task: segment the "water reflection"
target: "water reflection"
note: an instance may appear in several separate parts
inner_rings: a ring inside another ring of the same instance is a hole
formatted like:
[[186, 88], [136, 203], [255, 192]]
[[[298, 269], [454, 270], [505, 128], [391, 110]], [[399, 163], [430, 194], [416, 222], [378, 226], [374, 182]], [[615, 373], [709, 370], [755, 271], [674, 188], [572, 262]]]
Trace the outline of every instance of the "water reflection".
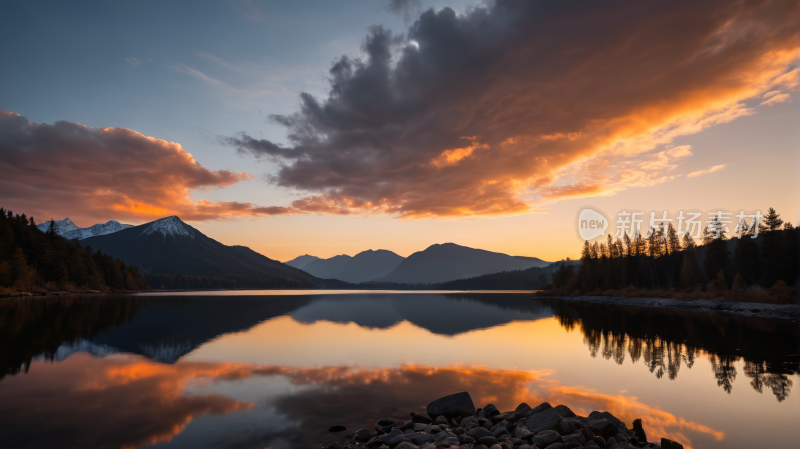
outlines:
[[794, 383], [787, 376], [797, 374], [800, 369], [800, 357], [798, 353], [798, 328], [796, 324], [781, 320], [658, 309], [615, 306], [611, 308], [605, 305], [555, 300], [543, 300], [553, 308], [555, 315], [565, 329], [580, 331], [592, 357], [600, 356], [621, 365], [628, 355], [634, 364], [641, 360], [658, 379], [666, 376], [672, 380], [676, 379], [682, 366], [690, 369], [701, 354], [708, 357], [718, 386], [730, 393], [737, 375], [736, 362], [743, 361], [744, 375], [751, 380], [750, 385], [760, 393], [769, 388], [778, 401], [786, 400]]
[[[440, 395], [467, 389], [478, 404], [495, 403], [500, 409], [512, 409], [519, 403], [560, 402], [585, 415], [592, 410], [611, 410], [626, 422], [643, 417], [650, 435], [670, 437], [696, 447], [754, 447], [760, 443], [738, 435], [734, 417], [756, 406], [758, 413], [749, 418], [753, 427], [771, 425], [771, 447], [790, 447], [786, 409], [794, 375], [798, 373], [797, 329], [794, 324], [771, 320], [672, 311], [601, 306], [553, 300], [533, 300], [526, 295], [452, 294], [372, 294], [366, 295], [329, 295], [221, 297], [74, 297], [0, 301], [0, 391], [0, 447], [92, 447], [129, 448], [146, 446], [303, 448], [338, 440], [325, 431], [334, 422], [352, 428], [371, 427], [378, 416], [402, 420]], [[696, 411], [714, 400], [714, 381], [728, 393], [713, 414]], [[751, 383], [750, 396], [731, 394], [738, 369]], [[751, 391], [770, 391], [779, 399], [754, 403]], [[650, 392], [664, 387], [672, 398], [691, 390], [678, 404]], [[640, 391], [626, 391], [639, 382], [646, 387]], [[631, 369], [646, 366], [644, 378]]]

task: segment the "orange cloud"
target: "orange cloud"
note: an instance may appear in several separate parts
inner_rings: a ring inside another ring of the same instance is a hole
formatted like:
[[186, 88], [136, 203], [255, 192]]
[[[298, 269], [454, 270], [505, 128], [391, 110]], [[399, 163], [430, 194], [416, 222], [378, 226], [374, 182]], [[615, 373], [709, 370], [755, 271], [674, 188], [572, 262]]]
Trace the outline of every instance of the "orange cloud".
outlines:
[[248, 173], [223, 170], [214, 171], [203, 167], [178, 144], [146, 136], [126, 128], [94, 128], [63, 121], [50, 125], [33, 123], [12, 112], [0, 111], [0, 170], [5, 174], [0, 180], [4, 207], [33, 215], [41, 221], [68, 216], [87, 225], [112, 218], [145, 221], [171, 215], [178, 215], [187, 220], [208, 220], [226, 216], [257, 216], [295, 213], [286, 207], [262, 207], [249, 203], [192, 201], [190, 191], [224, 188], [252, 178]]
[[729, 164], [722, 164], [720, 165], [716, 165], [711, 167], [711, 168], [703, 170], [695, 171], [688, 174], [687, 177], [691, 178], [700, 176], [711, 173], [716, 172], [721, 170]]
[[[425, 11], [402, 38], [375, 26], [364, 42], [365, 58], [342, 57], [331, 67], [329, 96], [319, 99], [303, 93], [299, 113], [273, 118], [287, 128], [290, 147], [242, 136], [224, 141], [254, 156], [284, 159], [286, 163], [273, 178], [278, 185], [310, 192], [311, 202], [337, 204], [332, 208], [316, 208], [319, 213], [381, 213], [410, 218], [421, 217], [512, 214], [528, 211], [541, 204], [575, 196], [609, 195], [624, 189], [667, 182], [679, 175], [670, 173], [692, 154], [687, 147], [667, 148], [678, 138], [755, 113], [750, 101], [772, 91], [767, 102], [783, 101], [797, 85], [798, 29], [792, 18], [798, 13], [796, 2], [749, 2], [743, 1], [669, 5], [668, 13], [640, 2], [591, 5], [577, 10], [566, 4], [544, 5], [528, 2], [495, 2], [460, 15], [447, 8]], [[473, 145], [463, 146], [464, 135], [474, 136]]]

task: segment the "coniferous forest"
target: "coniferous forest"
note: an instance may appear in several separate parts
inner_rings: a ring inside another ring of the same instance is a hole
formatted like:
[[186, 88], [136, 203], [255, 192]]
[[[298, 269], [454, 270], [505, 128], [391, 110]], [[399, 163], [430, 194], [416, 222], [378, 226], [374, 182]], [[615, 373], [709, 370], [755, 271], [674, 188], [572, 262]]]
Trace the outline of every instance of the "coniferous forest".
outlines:
[[29, 218], [24, 214], [15, 214], [11, 211], [0, 208], [0, 293], [60, 291], [132, 291], [151, 290], [136, 266], [127, 266], [121, 261], [99, 251], [93, 252], [90, 247], [85, 248], [76, 240], [68, 240], [56, 234], [53, 221], [45, 233], [37, 228], [33, 217]]
[[[625, 296], [659, 296], [683, 299], [719, 299], [764, 302], [794, 302], [798, 277], [800, 253], [800, 228], [782, 220], [776, 211], [770, 208], [760, 224], [758, 235], [751, 229], [739, 238], [737, 233], [722, 233], [723, 226], [717, 218], [706, 228], [700, 243], [687, 234], [680, 236], [671, 224], [653, 229], [644, 236], [639, 233], [616, 239], [609, 234], [605, 241], [584, 242], [579, 265], [562, 264], [552, 275], [551, 282], [542, 293], [560, 295], [587, 294]], [[747, 222], [744, 229], [752, 228]]]

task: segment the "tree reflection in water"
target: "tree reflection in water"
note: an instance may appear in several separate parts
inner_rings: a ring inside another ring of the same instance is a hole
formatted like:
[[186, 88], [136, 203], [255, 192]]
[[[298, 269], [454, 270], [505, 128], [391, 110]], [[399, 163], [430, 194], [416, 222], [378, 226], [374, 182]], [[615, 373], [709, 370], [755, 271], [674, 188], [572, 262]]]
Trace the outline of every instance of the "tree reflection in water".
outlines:
[[796, 325], [783, 320], [689, 312], [667, 309], [629, 307], [546, 299], [542, 301], [551, 305], [560, 324], [568, 331], [579, 330], [592, 357], [600, 356], [621, 365], [628, 354], [632, 363], [643, 362], [651, 373], [660, 379], [666, 374], [670, 380], [676, 379], [682, 365], [690, 369], [699, 355], [708, 357], [718, 386], [730, 393], [737, 375], [736, 363], [742, 361], [744, 375], [751, 380], [750, 385], [761, 394], [767, 387], [780, 402], [788, 397], [794, 382], [787, 376], [798, 373], [800, 364], [798, 356], [798, 330]]

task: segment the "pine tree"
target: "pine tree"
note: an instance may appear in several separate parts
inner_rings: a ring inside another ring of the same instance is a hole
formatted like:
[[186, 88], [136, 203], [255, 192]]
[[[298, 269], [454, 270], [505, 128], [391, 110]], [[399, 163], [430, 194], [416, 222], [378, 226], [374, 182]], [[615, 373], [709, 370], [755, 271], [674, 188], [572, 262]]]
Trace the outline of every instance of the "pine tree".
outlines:
[[782, 264], [787, 260], [786, 253], [788, 249], [784, 245], [782, 232], [778, 232], [783, 224], [783, 221], [773, 207], [769, 208], [768, 212], [764, 217], [763, 226], [764, 230], [761, 242], [760, 254], [761, 258], [762, 275], [757, 282], [765, 287], [770, 287], [781, 278], [784, 271]]

